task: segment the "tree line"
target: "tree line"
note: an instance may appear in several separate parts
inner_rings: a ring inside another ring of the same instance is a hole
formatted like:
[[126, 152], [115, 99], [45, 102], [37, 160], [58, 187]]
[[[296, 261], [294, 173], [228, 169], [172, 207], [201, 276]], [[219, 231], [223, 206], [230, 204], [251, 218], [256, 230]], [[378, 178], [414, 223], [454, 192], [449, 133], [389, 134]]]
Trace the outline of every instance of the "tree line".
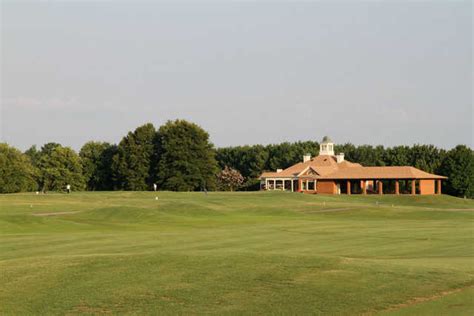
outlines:
[[45, 192], [63, 190], [67, 184], [71, 185], [71, 189], [76, 191], [87, 190], [91, 191], [106, 190], [148, 190], [156, 183], [161, 190], [183, 191], [216, 190], [217, 162], [215, 158], [215, 149], [209, 141], [209, 134], [196, 124], [181, 120], [167, 122], [157, 130], [151, 123], [145, 124], [128, 133], [118, 144], [91, 141], [84, 144], [78, 153], [57, 143], [48, 143], [38, 149], [34, 145], [23, 153], [7, 144], [0, 144], [0, 192], [5, 193], [36, 190]]
[[[318, 154], [319, 146], [318, 142], [312, 141], [264, 145], [240, 146], [216, 148], [210, 143], [209, 134], [198, 125], [184, 120], [169, 121], [157, 129], [150, 123], [141, 126], [130, 132], [117, 144], [92, 141], [86, 143], [77, 154], [73, 149], [54, 143], [48, 143], [39, 148], [33, 146], [23, 153], [17, 149], [4, 143], [0, 143], [0, 193], [28, 191], [62, 191], [68, 183], [76, 191], [87, 190], [91, 191], [114, 190], [149, 190], [155, 183], [160, 190], [185, 191], [214, 190], [258, 190], [259, 186], [258, 178], [262, 172], [285, 168], [301, 161], [304, 154], [308, 153], [314, 156]], [[474, 151], [465, 145], [459, 145], [449, 151], [430, 145], [399, 146], [391, 147], [363, 145], [357, 146], [349, 143], [335, 146], [335, 151], [344, 153], [347, 160], [367, 166], [381, 166], [410, 165], [430, 173], [434, 173], [450, 177], [443, 185], [444, 193], [464, 197], [474, 198]]]

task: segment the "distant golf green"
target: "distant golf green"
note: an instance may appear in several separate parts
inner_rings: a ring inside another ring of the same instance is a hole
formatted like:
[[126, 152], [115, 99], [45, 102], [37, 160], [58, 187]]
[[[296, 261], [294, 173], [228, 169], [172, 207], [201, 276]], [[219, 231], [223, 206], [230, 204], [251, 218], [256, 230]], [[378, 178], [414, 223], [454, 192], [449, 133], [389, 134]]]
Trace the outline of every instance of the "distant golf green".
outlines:
[[474, 315], [474, 201], [444, 196], [324, 196], [277, 192], [228, 193], [115, 192], [98, 193], [83, 193], [35, 195], [31, 194], [0, 195], [0, 315], [106, 314], [153, 315], [198, 314], [312, 314], [347, 315], [362, 314], [403, 315]]

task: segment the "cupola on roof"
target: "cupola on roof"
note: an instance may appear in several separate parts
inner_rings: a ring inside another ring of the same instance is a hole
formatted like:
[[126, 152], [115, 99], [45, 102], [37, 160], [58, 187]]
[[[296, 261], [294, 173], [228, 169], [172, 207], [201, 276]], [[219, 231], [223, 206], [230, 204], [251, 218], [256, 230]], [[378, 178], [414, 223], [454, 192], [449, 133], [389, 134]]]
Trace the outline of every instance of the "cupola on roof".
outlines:
[[324, 144], [333, 143], [333, 142], [329, 136], [324, 136], [322, 140], [321, 144]]
[[320, 148], [319, 155], [325, 155], [334, 156], [334, 144], [332, 140], [327, 136], [324, 136], [322, 141], [320, 144]]

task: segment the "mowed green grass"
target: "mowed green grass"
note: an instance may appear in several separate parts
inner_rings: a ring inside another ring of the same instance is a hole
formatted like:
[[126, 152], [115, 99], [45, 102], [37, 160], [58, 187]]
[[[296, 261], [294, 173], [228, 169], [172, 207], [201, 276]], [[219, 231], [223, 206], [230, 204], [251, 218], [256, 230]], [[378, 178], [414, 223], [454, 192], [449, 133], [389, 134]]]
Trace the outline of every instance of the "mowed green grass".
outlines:
[[32, 194], [0, 195], [0, 314], [4, 315], [145, 314], [326, 314], [341, 315], [368, 314], [399, 315], [472, 315], [474, 311], [474, 201], [444, 196], [324, 196], [277, 192], [226, 193], [110, 192], [36, 195]]

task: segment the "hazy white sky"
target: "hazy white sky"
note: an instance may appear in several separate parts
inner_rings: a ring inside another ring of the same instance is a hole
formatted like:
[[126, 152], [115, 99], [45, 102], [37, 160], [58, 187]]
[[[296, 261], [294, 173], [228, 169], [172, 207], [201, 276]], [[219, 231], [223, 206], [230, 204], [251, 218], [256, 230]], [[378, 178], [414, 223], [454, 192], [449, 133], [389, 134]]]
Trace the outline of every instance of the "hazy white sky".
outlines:
[[33, 3], [13, 1], [1, 1], [1, 96], [0, 139], [22, 149], [54, 141], [79, 149], [88, 140], [118, 141], [130, 130], [149, 121], [158, 126], [168, 120], [182, 118], [198, 123], [211, 134], [211, 140], [218, 146], [304, 140], [320, 140], [326, 133], [339, 143], [347, 142], [389, 145], [427, 143], [449, 148], [461, 143], [473, 146], [472, 59], [472, 3], [468, 1], [442, 1], [292, 2], [150, 2], [74, 1]]

